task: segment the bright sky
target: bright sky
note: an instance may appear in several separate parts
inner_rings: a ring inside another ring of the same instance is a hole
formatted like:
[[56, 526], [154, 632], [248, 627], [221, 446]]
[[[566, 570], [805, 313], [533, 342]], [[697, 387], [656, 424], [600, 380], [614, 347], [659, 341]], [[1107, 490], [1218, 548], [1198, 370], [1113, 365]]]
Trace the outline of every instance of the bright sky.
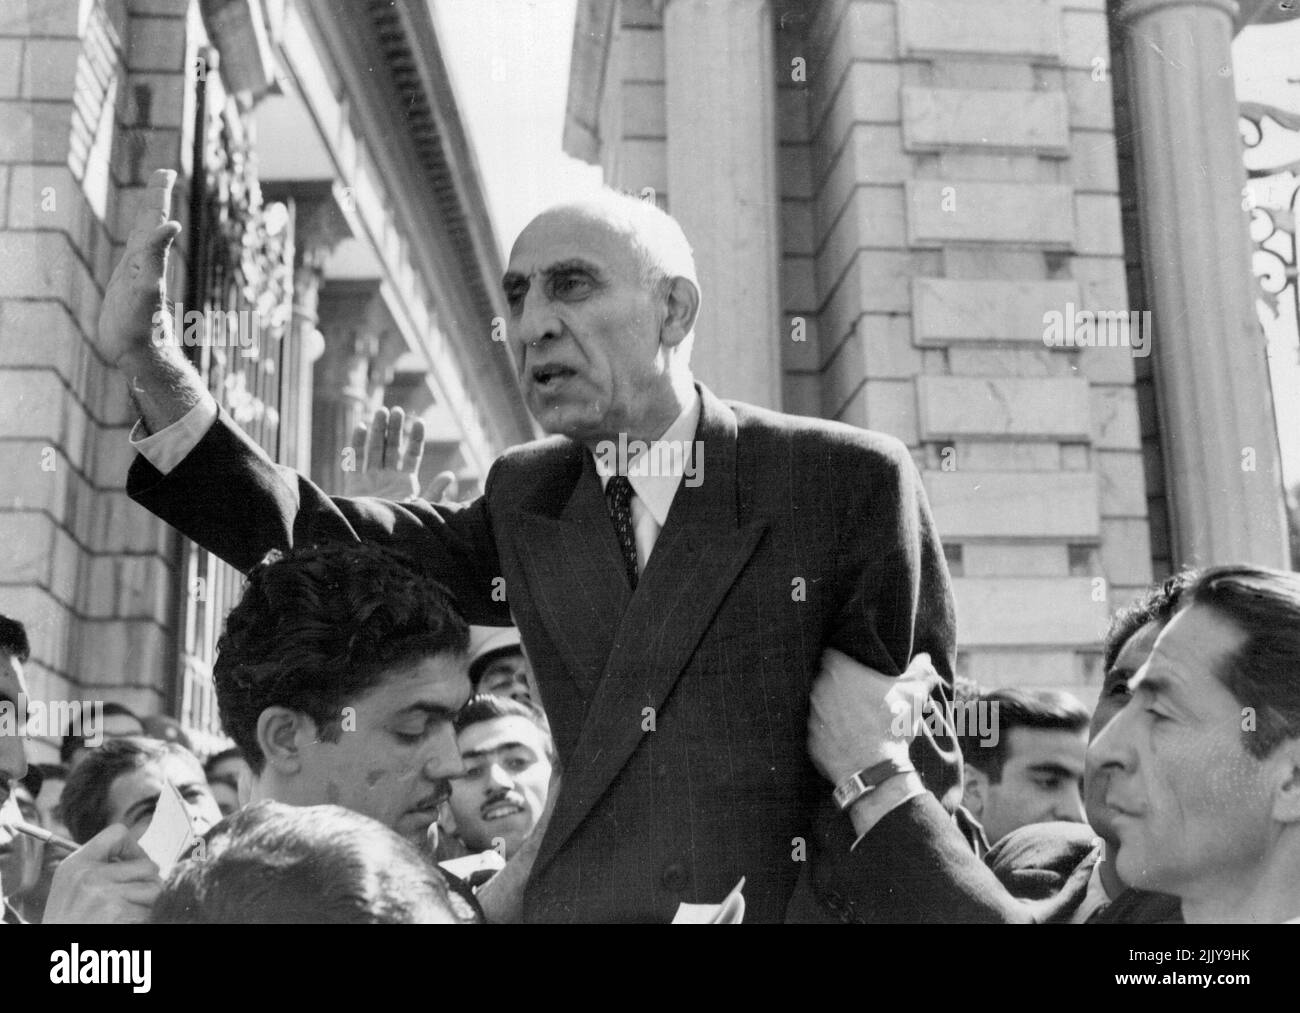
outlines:
[[430, 0], [461, 114], [475, 148], [492, 219], [504, 261], [515, 238], [532, 217], [549, 205], [600, 187], [602, 170], [564, 154], [561, 148], [575, 14], [576, 0]]

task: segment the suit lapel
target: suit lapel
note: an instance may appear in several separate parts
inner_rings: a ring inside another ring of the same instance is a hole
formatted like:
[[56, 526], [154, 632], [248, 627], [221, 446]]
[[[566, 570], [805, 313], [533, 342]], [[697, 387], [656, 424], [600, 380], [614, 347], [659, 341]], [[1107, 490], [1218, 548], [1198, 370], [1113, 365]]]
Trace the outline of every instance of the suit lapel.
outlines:
[[[591, 699], [611, 651], [617, 630], [632, 594], [624, 574], [622, 556], [591, 455], [581, 445], [573, 443], [568, 468], [574, 479], [573, 490], [557, 517], [541, 505], [524, 504], [517, 512], [513, 523], [500, 526], [512, 534], [516, 555], [523, 565], [531, 599], [560, 654], [564, 669], [577, 685], [584, 699]], [[579, 714], [568, 719], [577, 722]]]
[[[698, 439], [702, 444], [703, 466], [693, 487], [683, 479], [645, 571], [617, 626], [602, 676], [589, 705], [574, 749], [565, 764], [563, 787], [534, 870], [546, 865], [587, 815], [629, 759], [645, 733], [644, 708], [659, 711], [711, 623], [719, 606], [753, 553], [767, 525], [764, 521], [742, 522], [738, 508], [736, 426], [734, 413], [700, 386], [702, 405]], [[604, 526], [611, 534], [608, 567], [627, 593], [617, 544], [607, 519]], [[592, 636], [596, 631], [588, 628], [575, 635]]]

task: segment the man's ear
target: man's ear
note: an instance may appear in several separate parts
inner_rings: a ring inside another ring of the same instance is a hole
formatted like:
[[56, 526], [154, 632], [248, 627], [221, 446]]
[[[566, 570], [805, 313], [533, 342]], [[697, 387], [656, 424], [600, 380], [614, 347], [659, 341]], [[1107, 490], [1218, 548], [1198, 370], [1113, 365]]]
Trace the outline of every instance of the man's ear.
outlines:
[[677, 276], [667, 281], [667, 291], [665, 297], [665, 315], [661, 326], [660, 339], [663, 344], [669, 347], [677, 347], [693, 332], [700, 306], [700, 294], [695, 284], [685, 277]]
[[317, 737], [314, 721], [301, 712], [280, 706], [272, 706], [264, 709], [259, 716], [257, 728], [258, 744], [268, 764], [281, 774], [296, 774], [302, 765], [301, 749], [305, 743], [316, 741]]
[[976, 819], [982, 819], [987, 800], [988, 784], [988, 779], [986, 775], [967, 761], [963, 766], [963, 796], [962, 803]]
[[1287, 739], [1279, 745], [1269, 762], [1278, 765], [1276, 785], [1273, 794], [1272, 816], [1278, 822], [1291, 824], [1300, 823], [1300, 738]]

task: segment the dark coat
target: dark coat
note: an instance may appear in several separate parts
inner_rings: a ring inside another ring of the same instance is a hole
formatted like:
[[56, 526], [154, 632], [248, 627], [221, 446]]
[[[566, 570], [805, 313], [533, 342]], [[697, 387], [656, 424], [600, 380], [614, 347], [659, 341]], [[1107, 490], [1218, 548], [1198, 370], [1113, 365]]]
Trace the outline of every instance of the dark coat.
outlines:
[[[302, 476], [276, 466], [223, 415], [193, 452], [166, 478], [138, 457], [127, 485], [132, 498], [234, 566], [247, 571], [270, 549], [335, 539], [361, 539], [390, 545], [420, 559], [454, 593], [468, 621], [481, 624], [517, 623], [539, 683], [564, 771], [563, 789], [526, 892], [525, 912], [530, 921], [669, 921], [680, 902], [718, 902], [746, 876], [747, 921], [782, 921], [805, 856], [818, 894], [847, 917], [906, 918], [908, 898], [872, 891], [870, 865], [849, 852], [853, 832], [806, 756], [809, 689], [824, 648], [835, 647], [880, 671], [898, 675], [916, 652], [927, 651], [949, 684], [954, 650], [954, 614], [948, 573], [915, 465], [903, 444], [888, 436], [836, 423], [721, 401], [701, 385], [702, 481], [682, 483], [636, 592], [631, 591], [591, 454], [573, 440], [554, 436], [509, 450], [492, 466], [482, 497], [466, 505], [331, 498]], [[957, 782], [956, 756], [919, 739], [914, 754], [931, 789], [940, 793]]]

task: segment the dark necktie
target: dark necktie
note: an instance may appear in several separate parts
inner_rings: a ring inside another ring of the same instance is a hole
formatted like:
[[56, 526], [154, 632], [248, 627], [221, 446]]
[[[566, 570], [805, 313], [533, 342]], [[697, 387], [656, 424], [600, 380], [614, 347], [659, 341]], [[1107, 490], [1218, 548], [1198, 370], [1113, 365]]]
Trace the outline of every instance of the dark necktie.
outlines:
[[633, 491], [629, 480], [626, 476], [616, 475], [609, 478], [605, 490], [606, 502], [623, 555], [631, 589], [636, 589], [638, 575], [636, 545], [630, 506]]

